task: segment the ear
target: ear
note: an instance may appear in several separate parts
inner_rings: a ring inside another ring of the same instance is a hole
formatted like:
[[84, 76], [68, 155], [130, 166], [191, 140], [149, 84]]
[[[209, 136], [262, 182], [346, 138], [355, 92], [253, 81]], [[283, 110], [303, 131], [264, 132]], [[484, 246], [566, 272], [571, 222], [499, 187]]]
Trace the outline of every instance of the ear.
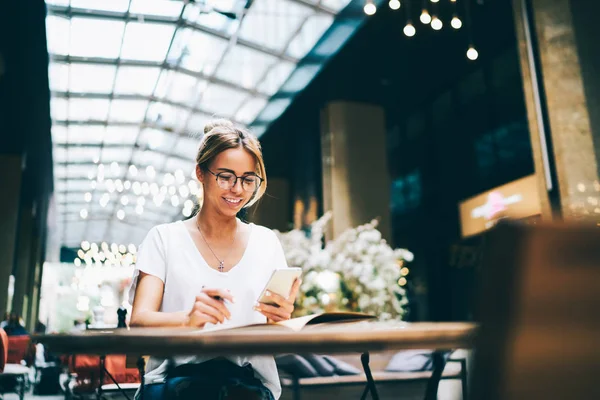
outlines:
[[201, 169], [199, 165], [196, 165], [196, 171], [195, 169], [197, 180], [198, 178], [199, 182], [204, 183], [204, 179], [205, 175], [203, 170]]

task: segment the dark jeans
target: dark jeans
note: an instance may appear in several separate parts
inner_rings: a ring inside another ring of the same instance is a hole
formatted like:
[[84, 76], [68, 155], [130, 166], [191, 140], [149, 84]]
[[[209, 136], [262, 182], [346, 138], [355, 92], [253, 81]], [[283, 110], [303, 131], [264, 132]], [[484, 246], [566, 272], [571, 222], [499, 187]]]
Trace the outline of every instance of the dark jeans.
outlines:
[[260, 380], [254, 377], [254, 372], [251, 365], [241, 367], [227, 360], [221, 359], [215, 359], [199, 364], [188, 364], [179, 366], [170, 371], [164, 383], [144, 385], [144, 400], [198, 399], [203, 400], [274, 400], [272, 393], [264, 386]]

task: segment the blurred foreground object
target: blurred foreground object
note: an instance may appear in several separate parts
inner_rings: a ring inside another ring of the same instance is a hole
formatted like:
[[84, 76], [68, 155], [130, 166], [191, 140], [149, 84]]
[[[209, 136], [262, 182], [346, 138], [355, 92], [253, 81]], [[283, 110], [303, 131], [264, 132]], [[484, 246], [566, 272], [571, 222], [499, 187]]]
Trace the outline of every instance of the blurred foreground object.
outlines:
[[600, 351], [600, 230], [597, 226], [582, 226], [561, 224], [529, 226], [506, 222], [500, 224], [486, 235], [483, 264], [479, 319], [482, 325], [477, 344], [473, 394], [474, 399], [497, 400], [546, 399], [599, 399]]

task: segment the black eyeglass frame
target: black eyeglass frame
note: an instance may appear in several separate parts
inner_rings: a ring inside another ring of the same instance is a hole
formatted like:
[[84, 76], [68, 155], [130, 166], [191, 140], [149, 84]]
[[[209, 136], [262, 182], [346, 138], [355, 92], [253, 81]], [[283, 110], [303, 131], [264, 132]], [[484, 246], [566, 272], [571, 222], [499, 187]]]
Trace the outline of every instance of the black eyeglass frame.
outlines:
[[[237, 183], [238, 179], [242, 179], [242, 189], [247, 192], [256, 192], [260, 187], [264, 181], [264, 179], [258, 175], [257, 174], [247, 175], [238, 176], [234, 173], [230, 171], [224, 171], [216, 173], [207, 168], [204, 169], [211, 173], [211, 174], [215, 176], [217, 183], [221, 174], [229, 174], [236, 178], [235, 179], [230, 189], [234, 187]], [[259, 182], [255, 189], [250, 191], [245, 189], [243, 183], [243, 179], [247, 177], [250, 176], [257, 178]]]

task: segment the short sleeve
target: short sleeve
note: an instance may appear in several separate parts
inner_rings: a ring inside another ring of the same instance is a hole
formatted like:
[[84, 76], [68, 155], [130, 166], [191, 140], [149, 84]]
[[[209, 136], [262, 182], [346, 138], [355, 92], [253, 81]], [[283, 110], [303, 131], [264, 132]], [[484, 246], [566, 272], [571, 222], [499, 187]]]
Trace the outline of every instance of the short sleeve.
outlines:
[[129, 303], [133, 304], [138, 279], [140, 271], [150, 275], [155, 276], [160, 279], [165, 283], [166, 279], [166, 255], [164, 242], [162, 237], [158, 228], [154, 227], [149, 232], [138, 249], [136, 264], [133, 275], [131, 285], [129, 291]]
[[278, 269], [287, 268], [288, 266], [283, 247], [279, 239], [274, 232], [271, 231], [273, 244], [273, 253], [271, 263], [273, 270]]

